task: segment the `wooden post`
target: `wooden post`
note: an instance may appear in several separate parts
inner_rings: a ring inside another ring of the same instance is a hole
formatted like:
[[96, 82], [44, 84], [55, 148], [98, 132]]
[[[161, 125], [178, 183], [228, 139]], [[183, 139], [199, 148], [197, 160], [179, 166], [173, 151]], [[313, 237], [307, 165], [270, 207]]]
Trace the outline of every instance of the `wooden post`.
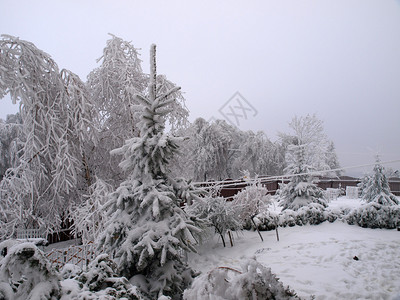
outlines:
[[251, 220], [253, 224], [255, 229], [258, 233], [261, 239], [261, 241], [264, 241], [262, 236], [260, 232], [253, 219], [253, 217], [251, 217]]
[[233, 248], [233, 242], [232, 238], [231, 233], [232, 232], [228, 231], [228, 235], [230, 239], [231, 248], [232, 246]]
[[279, 238], [278, 227], [278, 223], [276, 220], [275, 224], [276, 228], [276, 232], [277, 240], [279, 243]]

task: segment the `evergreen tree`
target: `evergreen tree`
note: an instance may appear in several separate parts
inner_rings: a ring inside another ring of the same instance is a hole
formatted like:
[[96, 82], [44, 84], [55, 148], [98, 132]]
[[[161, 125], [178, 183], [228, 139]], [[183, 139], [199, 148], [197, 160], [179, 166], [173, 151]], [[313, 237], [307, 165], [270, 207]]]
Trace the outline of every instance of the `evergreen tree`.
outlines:
[[387, 206], [399, 204], [397, 197], [391, 193], [388, 181], [384, 173], [384, 167], [380, 163], [378, 158], [373, 170], [373, 174], [370, 176], [368, 181], [364, 184], [362, 192], [362, 198], [368, 203], [372, 202], [377, 203], [381, 205]]
[[[339, 161], [337, 156], [334, 143], [331, 140], [328, 145], [326, 157], [326, 161], [330, 169], [339, 169], [340, 167]], [[343, 173], [342, 172], [341, 170], [338, 170], [333, 173], [335, 174], [329, 174], [339, 176]]]
[[183, 253], [187, 251], [195, 251], [194, 246], [197, 237], [201, 231], [192, 219], [179, 207], [180, 201], [168, 173], [168, 164], [177, 150], [178, 144], [182, 139], [164, 133], [164, 118], [169, 111], [168, 107], [174, 100], [170, 97], [180, 88], [176, 87], [162, 94], [158, 94], [156, 79], [155, 45], [152, 45], [150, 59], [151, 68], [150, 79], [147, 96], [137, 95], [136, 100], [142, 105], [135, 108], [143, 109], [139, 124], [140, 130], [140, 135], [126, 141], [125, 145], [113, 151], [114, 154], [121, 154], [124, 158], [119, 166], [130, 175], [110, 197], [110, 201], [106, 204], [109, 209], [110, 219], [106, 225], [106, 229], [100, 240], [100, 247], [113, 254], [120, 273], [128, 278], [144, 276], [148, 282], [149, 288], [145, 291], [152, 299], [164, 296], [170, 296], [174, 299], [179, 299], [184, 290], [191, 282], [193, 273], [184, 258]]
[[359, 186], [361, 189], [361, 197], [367, 202], [356, 209], [352, 210], [346, 217], [347, 222], [350, 224], [356, 223], [362, 227], [375, 228], [387, 228], [392, 229], [400, 226], [400, 213], [399, 200], [390, 191], [388, 180], [385, 175], [385, 171], [378, 158], [371, 175], [365, 176]]
[[322, 205], [323, 207], [327, 207], [327, 203], [324, 199], [323, 190], [316, 185], [316, 179], [310, 172], [315, 171], [313, 167], [307, 163], [305, 153], [306, 145], [293, 145], [288, 148], [287, 159], [288, 165], [284, 170], [286, 174], [291, 175], [290, 180], [288, 184], [280, 184], [280, 189], [277, 191], [281, 200], [280, 204], [284, 209], [289, 209], [296, 210], [311, 203], [316, 203]]

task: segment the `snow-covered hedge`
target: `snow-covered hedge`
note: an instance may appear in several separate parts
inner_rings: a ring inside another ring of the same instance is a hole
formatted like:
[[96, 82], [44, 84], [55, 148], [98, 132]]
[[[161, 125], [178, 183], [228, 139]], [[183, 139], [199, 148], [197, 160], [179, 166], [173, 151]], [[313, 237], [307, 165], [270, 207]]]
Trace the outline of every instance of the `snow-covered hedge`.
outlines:
[[289, 209], [283, 210], [280, 214], [273, 212], [269, 211], [265, 211], [258, 214], [254, 219], [255, 222], [258, 229], [266, 231], [275, 229], [277, 226], [284, 227], [300, 226], [309, 224], [310, 225], [317, 225], [321, 223], [326, 221], [333, 222], [337, 220], [341, 220], [345, 219], [349, 211], [348, 209], [335, 210], [327, 209], [324, 206], [317, 203], [310, 203], [309, 205], [301, 207], [297, 210], [293, 210]]
[[226, 267], [217, 268], [208, 273], [201, 275], [194, 280], [191, 287], [185, 291], [183, 299], [188, 300], [219, 299], [240, 299], [244, 300], [251, 299], [301, 299], [289, 287], [285, 287], [271, 271], [271, 269], [266, 267], [259, 263], [254, 258], [244, 262], [240, 271]]
[[321, 204], [315, 203], [311, 203], [306, 206], [302, 206], [297, 211], [288, 209], [284, 210], [280, 216], [280, 220], [279, 222], [282, 227], [298, 225], [300, 226], [309, 224], [312, 225], [318, 225], [326, 220], [325, 208]]
[[[274, 230], [278, 225], [279, 227], [279, 214], [266, 210], [256, 215], [253, 219], [258, 229], [263, 231]], [[250, 229], [250, 227], [248, 228], [244, 228], [246, 229]]]
[[361, 206], [357, 209], [352, 210], [346, 217], [346, 221], [350, 224], [357, 224], [362, 227], [369, 228], [383, 228], [392, 229], [400, 227], [400, 206], [394, 205], [389, 206], [380, 204], [376, 202], [371, 202]]

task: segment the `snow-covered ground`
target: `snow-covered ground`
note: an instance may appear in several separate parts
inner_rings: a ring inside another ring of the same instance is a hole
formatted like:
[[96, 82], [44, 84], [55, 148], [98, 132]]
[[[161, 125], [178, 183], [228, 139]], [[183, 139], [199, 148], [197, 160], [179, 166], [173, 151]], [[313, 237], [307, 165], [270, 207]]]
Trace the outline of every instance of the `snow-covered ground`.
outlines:
[[[240, 269], [240, 262], [242, 257], [256, 257], [258, 261], [271, 268], [273, 273], [277, 274], [281, 281], [296, 291], [298, 295], [307, 298], [314, 294], [316, 299], [400, 299], [400, 232], [396, 230], [367, 229], [354, 225], [348, 225], [339, 221], [333, 223], [326, 222], [316, 226], [311, 225], [279, 228], [280, 242], [277, 241], [275, 231], [261, 232], [265, 242], [261, 241], [257, 233], [247, 231], [236, 237], [234, 247], [223, 247], [221, 242], [216, 238], [202, 245], [198, 253], [189, 255], [189, 263], [195, 269], [206, 273], [216, 267], [225, 266]], [[347, 199], [343, 197], [331, 202], [330, 207], [356, 207], [360, 205], [360, 199]]]
[[[396, 230], [376, 229], [367, 229], [337, 221], [333, 223], [325, 222], [319, 225], [313, 225], [279, 228], [280, 241], [277, 240], [275, 231], [262, 231], [263, 243], [256, 232], [245, 231], [235, 238], [235, 246], [224, 248], [217, 236], [207, 242], [200, 247], [198, 253], [189, 255], [189, 263], [196, 271], [207, 272], [217, 267], [224, 266], [240, 269], [241, 258], [256, 257], [258, 261], [271, 268], [273, 273], [277, 274], [284, 285], [288, 285], [296, 291], [298, 295], [307, 299], [312, 295], [317, 299], [393, 299], [400, 300], [400, 232]], [[330, 202], [330, 208], [339, 208], [343, 207], [356, 208], [362, 203], [360, 199], [348, 199], [344, 196]], [[46, 250], [64, 248], [77, 243], [77, 241], [68, 241], [57, 244], [49, 245]], [[270, 210], [280, 211], [279, 207], [275, 204]]]

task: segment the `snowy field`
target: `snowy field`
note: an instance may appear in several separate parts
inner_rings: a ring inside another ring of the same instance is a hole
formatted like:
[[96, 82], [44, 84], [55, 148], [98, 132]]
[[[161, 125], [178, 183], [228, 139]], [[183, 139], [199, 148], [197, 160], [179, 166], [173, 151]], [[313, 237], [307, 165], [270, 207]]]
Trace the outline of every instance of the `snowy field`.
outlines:
[[[311, 225], [279, 228], [280, 242], [277, 241], [275, 231], [261, 232], [264, 242], [260, 238], [256, 232], [245, 231], [243, 235], [236, 236], [234, 247], [223, 247], [221, 242], [217, 238], [202, 245], [198, 254], [191, 254], [188, 259], [192, 267], [197, 270], [207, 272], [217, 267], [224, 266], [240, 269], [240, 262], [242, 257], [256, 257], [258, 261], [271, 268], [272, 272], [278, 276], [284, 285], [288, 285], [296, 291], [298, 295], [307, 299], [312, 295], [317, 299], [400, 299], [400, 234], [397, 230], [367, 229], [354, 225], [348, 225], [339, 221], [333, 223], [325, 222], [316, 226]], [[357, 199], [347, 199], [343, 197], [331, 202], [331, 207], [357, 207], [361, 202]]]
[[[238, 236], [234, 235], [234, 247], [227, 246], [225, 249], [217, 236], [207, 242], [200, 247], [198, 253], [189, 255], [189, 263], [194, 269], [204, 273], [221, 266], [240, 269], [242, 258], [256, 257], [258, 261], [270, 268], [280, 279], [284, 285], [288, 285], [301, 297], [307, 299], [314, 295], [316, 299], [381, 299], [400, 300], [400, 232], [396, 230], [378, 229], [367, 229], [337, 221], [333, 223], [326, 222], [315, 226], [311, 225], [279, 228], [280, 241], [278, 243], [275, 231], [262, 231], [263, 243], [256, 232], [245, 231]], [[362, 202], [358, 199], [349, 199], [342, 197], [329, 203], [331, 208], [347, 207], [352, 208], [358, 207]], [[69, 241], [50, 245], [46, 250], [68, 247], [77, 241]], [[275, 206], [272, 210], [279, 211], [279, 207]]]

